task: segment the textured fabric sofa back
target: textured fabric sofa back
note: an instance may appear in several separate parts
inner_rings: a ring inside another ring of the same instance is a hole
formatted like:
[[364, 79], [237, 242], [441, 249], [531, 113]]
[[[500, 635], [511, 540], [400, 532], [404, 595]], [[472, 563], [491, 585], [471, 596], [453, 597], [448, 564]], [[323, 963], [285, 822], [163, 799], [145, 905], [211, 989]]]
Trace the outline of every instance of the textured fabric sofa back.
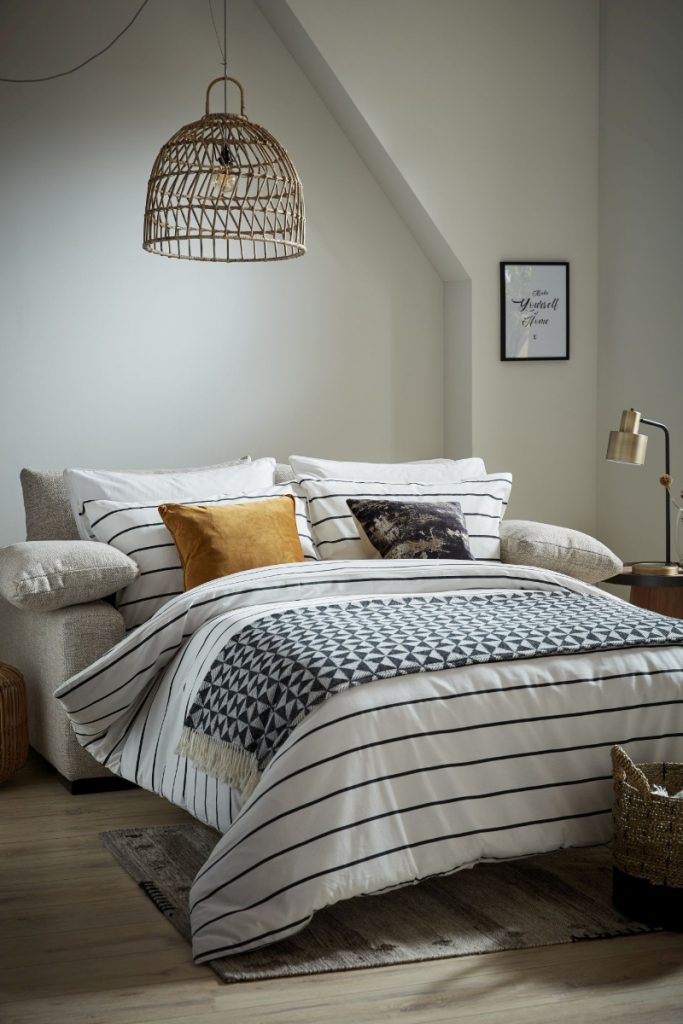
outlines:
[[[35, 470], [24, 468], [20, 474], [24, 505], [27, 541], [40, 540], [75, 540], [79, 539], [63, 477], [62, 470]], [[275, 472], [275, 483], [289, 481], [294, 477], [291, 468], [288, 464], [277, 464]]]
[[61, 471], [48, 470], [42, 471], [23, 468], [20, 474], [24, 505], [27, 541], [52, 540], [78, 540], [78, 535]]

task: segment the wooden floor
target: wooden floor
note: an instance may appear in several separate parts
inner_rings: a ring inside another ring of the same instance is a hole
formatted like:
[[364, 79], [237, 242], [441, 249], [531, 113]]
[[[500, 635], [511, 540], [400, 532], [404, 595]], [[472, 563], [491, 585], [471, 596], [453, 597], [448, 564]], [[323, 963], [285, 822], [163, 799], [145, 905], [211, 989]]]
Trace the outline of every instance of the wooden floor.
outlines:
[[660, 934], [459, 958], [355, 972], [229, 986], [221, 984], [207, 967], [193, 967], [187, 945], [100, 845], [97, 832], [111, 828], [181, 822], [188, 817], [164, 801], [138, 790], [71, 797], [44, 766], [33, 762], [0, 788], [0, 1023], [5, 1024], [147, 1024], [169, 1022], [240, 1024], [364, 1024], [368, 1022], [470, 1022], [474, 1024], [551, 1024], [599, 1022], [603, 1024], [683, 1024], [683, 935]]

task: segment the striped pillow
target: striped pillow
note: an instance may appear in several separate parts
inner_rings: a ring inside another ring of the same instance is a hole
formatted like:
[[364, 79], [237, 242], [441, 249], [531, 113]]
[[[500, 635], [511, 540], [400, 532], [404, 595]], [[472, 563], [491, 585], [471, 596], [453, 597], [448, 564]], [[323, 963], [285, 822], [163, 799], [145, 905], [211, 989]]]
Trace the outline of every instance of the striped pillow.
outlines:
[[[128, 631], [142, 624], [173, 597], [183, 592], [183, 570], [176, 546], [159, 513], [157, 504], [143, 505], [94, 499], [86, 504], [84, 510], [87, 528], [97, 540], [110, 544], [137, 562], [141, 574], [129, 585], [117, 593], [115, 602], [124, 619]], [[293, 494], [292, 485], [285, 483], [255, 492], [206, 499], [201, 497], [177, 504], [197, 504], [216, 505], [257, 501], [270, 497]], [[312, 539], [304, 500], [295, 494], [295, 513], [298, 533], [305, 559], [314, 561], [318, 557]]]
[[197, 494], [226, 496], [230, 494], [247, 493], [271, 486], [274, 482], [275, 458], [261, 458], [253, 461], [246, 457], [236, 462], [185, 470], [151, 471], [109, 471], [78, 469], [65, 469], [63, 476], [79, 535], [86, 540], [96, 539], [87, 529], [86, 506], [93, 500], [105, 500], [129, 504], [134, 502], [145, 505], [189, 501]]
[[468, 532], [472, 555], [479, 560], [500, 560], [500, 522], [506, 510], [512, 484], [512, 476], [508, 473], [498, 473], [456, 483], [422, 483], [390, 484], [355, 482], [344, 480], [299, 479], [295, 485], [296, 492], [306, 497], [313, 538], [319, 557], [323, 559], [353, 559], [373, 557], [361, 538], [347, 503], [348, 498], [368, 499], [383, 498], [390, 500], [418, 502], [459, 502]]

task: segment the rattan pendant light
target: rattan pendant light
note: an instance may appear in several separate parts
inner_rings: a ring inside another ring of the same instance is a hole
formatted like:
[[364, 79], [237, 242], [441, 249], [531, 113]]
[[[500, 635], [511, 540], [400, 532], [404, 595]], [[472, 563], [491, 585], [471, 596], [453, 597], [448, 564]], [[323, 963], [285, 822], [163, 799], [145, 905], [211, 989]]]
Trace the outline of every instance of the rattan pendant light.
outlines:
[[[284, 148], [266, 129], [246, 118], [243, 86], [227, 73], [226, 10], [224, 2], [223, 76], [212, 81], [207, 88], [204, 117], [181, 128], [163, 146], [154, 163], [148, 185], [145, 211], [143, 249], [173, 258], [223, 262], [246, 262], [290, 259], [305, 254], [305, 221], [303, 191], [297, 171]], [[209, 113], [210, 91], [219, 81], [223, 83], [224, 112]], [[227, 112], [227, 82], [235, 83], [240, 93], [240, 114]]]

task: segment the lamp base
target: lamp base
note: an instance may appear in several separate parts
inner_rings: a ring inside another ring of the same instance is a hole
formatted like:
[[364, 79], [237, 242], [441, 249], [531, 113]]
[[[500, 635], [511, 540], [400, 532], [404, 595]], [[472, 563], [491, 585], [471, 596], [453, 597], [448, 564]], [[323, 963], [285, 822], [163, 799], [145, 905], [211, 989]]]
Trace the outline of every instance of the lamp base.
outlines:
[[648, 575], [677, 576], [680, 572], [680, 566], [676, 563], [654, 562], [639, 562], [632, 565], [632, 572], [635, 574]]

